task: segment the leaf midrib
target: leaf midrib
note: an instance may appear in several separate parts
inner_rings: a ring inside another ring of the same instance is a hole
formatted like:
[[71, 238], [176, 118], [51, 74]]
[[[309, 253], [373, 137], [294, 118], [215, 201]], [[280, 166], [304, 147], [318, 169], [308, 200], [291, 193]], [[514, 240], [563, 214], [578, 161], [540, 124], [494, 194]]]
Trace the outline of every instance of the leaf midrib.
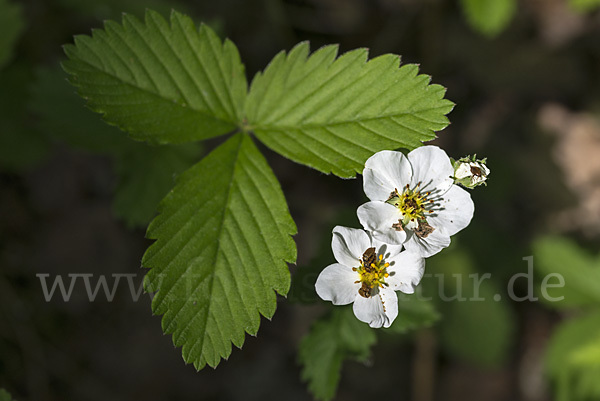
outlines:
[[[229, 208], [234, 181], [235, 173], [240, 153], [244, 138], [240, 137], [238, 145], [235, 151], [235, 155], [230, 179], [227, 185], [227, 195], [226, 200], [218, 230], [218, 239], [214, 254], [215, 266], [218, 259], [221, 246], [221, 238], [223, 234], [223, 229], [226, 217], [227, 211]], [[211, 307], [214, 302], [208, 302], [207, 312], [203, 323], [204, 331], [204, 335], [201, 336], [201, 344], [200, 346], [203, 351], [204, 348], [204, 343], [206, 339], [207, 332], [206, 328], [211, 314]], [[210, 280], [209, 299], [213, 299], [214, 283], [216, 276], [216, 269], [212, 272]], [[201, 356], [206, 360], [202, 351]], [[235, 135], [243, 135], [245, 134], [239, 133]], [[220, 329], [217, 324], [216, 326]]]
[[360, 118], [353, 120], [345, 120], [336, 122], [322, 123], [314, 123], [304, 124], [300, 123], [292, 125], [281, 125], [269, 124], [251, 125], [246, 128], [252, 130], [262, 129], [269, 130], [297, 130], [328, 127], [349, 124], [357, 124], [384, 119], [391, 119], [395, 117], [403, 117], [407, 116], [416, 118], [425, 122], [433, 124], [441, 124], [442, 122], [428, 120], [413, 113], [418, 113], [427, 111], [431, 111], [448, 107], [450, 105], [440, 106], [404, 112], [382, 115], [374, 117]]

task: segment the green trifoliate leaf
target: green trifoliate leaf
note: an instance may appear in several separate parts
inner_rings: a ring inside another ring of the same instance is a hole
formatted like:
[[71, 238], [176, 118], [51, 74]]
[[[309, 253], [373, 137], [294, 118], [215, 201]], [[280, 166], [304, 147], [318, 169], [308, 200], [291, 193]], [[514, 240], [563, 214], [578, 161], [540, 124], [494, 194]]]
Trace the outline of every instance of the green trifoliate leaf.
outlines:
[[[591, 307], [600, 306], [600, 257], [594, 258], [568, 238], [554, 237], [544, 237], [535, 241], [533, 246], [534, 266], [543, 276], [547, 283], [542, 282], [540, 287], [550, 287], [545, 289], [545, 294], [539, 293], [541, 301], [547, 301], [547, 305], [556, 308]], [[556, 276], [547, 278], [550, 274]]]
[[433, 303], [416, 295], [408, 295], [401, 292], [397, 292], [398, 298], [398, 315], [388, 330], [391, 332], [402, 333], [406, 333], [417, 329], [431, 327], [440, 317]]
[[106, 22], [103, 30], [94, 30], [91, 36], [76, 36], [74, 45], [64, 46], [69, 60], [62, 65], [71, 76], [71, 82], [79, 88], [79, 94], [87, 100], [92, 109], [103, 114], [106, 121], [130, 133], [133, 138], [160, 143], [176, 143], [213, 137], [232, 131], [241, 123], [246, 91], [246, 79], [237, 49], [231, 41], [222, 42], [211, 29], [204, 25], [197, 29], [190, 18], [176, 12], [171, 13], [170, 24], [155, 12], [147, 10], [145, 23], [130, 15], [124, 15], [122, 25], [111, 21]]
[[321, 48], [309, 56], [309, 43], [300, 43], [286, 55], [283, 51], [275, 57], [263, 73], [258, 73], [253, 80], [246, 104], [248, 127], [266, 145], [286, 157], [326, 173], [333, 173], [342, 177], [351, 177], [363, 170], [365, 160], [379, 150], [403, 147], [410, 149], [420, 146], [422, 141], [435, 139], [434, 132], [448, 126], [446, 115], [453, 108], [453, 103], [444, 99], [445, 89], [438, 85], [429, 85], [430, 76], [418, 75], [417, 65], [400, 65], [400, 57], [391, 53], [368, 61], [367, 49], [350, 51], [337, 58], [338, 48], [334, 45]]
[[375, 344], [377, 339], [374, 331], [366, 324], [361, 322], [355, 317], [351, 307], [342, 308], [336, 307], [329, 316], [316, 322], [309, 333], [301, 342], [299, 352], [299, 361], [303, 365], [302, 378], [308, 382], [308, 387], [315, 397], [320, 400], [331, 400], [335, 394], [340, 377], [341, 370], [344, 359], [352, 358], [364, 361], [369, 355], [371, 347]]
[[474, 29], [487, 36], [492, 37], [497, 35], [506, 27], [513, 17], [517, 8], [517, 4], [516, 0], [461, 0], [462, 8], [468, 22]]
[[246, 332], [255, 335], [259, 327], [260, 315], [271, 318], [276, 308], [276, 292], [285, 296], [289, 288], [291, 278], [285, 262], [295, 262], [296, 248], [291, 236], [296, 230], [280, 186], [265, 160], [248, 136], [244, 134], [237, 134], [179, 177], [173, 191], [161, 202], [158, 215], [148, 227], [148, 237], [157, 241], [146, 251], [142, 264], [150, 270], [146, 276], [145, 289], [150, 292], [156, 292], [152, 305], [154, 313], [163, 315], [163, 332], [172, 333], [175, 346], [182, 346], [183, 358], [199, 370], [207, 364], [214, 367], [231, 353], [231, 343], [241, 348]]
[[547, 373], [554, 382], [556, 401], [578, 401], [595, 400], [600, 398], [600, 383], [597, 379], [600, 375], [600, 314], [596, 313], [589, 316], [578, 318], [571, 321], [563, 322], [556, 330], [548, 346], [545, 363]]
[[7, 0], [0, 0], [0, 69], [11, 59], [14, 44], [24, 28], [24, 22], [20, 5], [11, 3]]

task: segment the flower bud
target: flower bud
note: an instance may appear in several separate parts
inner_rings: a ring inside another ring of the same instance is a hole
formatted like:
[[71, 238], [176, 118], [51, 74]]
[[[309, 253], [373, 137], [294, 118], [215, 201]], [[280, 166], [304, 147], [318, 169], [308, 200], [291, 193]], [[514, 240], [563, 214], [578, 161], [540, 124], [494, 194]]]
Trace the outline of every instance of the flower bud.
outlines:
[[479, 160], [476, 159], [476, 155], [471, 156], [467, 156], [453, 162], [454, 172], [454, 180], [455, 184], [459, 184], [466, 188], [471, 189], [482, 184], [487, 186], [486, 181], [490, 171], [486, 165], [486, 158]]

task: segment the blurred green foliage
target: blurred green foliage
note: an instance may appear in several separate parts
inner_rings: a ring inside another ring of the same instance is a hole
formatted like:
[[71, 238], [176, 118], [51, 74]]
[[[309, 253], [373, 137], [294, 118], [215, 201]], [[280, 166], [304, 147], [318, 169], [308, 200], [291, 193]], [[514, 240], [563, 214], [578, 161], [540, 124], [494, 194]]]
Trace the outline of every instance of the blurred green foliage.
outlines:
[[47, 154], [49, 142], [35, 126], [29, 117], [28, 108], [29, 95], [26, 89], [33, 79], [33, 73], [30, 65], [17, 64], [9, 66], [0, 72], [0, 122], [0, 167], [9, 171], [17, 171], [31, 167], [44, 158]]
[[66, 75], [59, 67], [39, 68], [31, 88], [30, 110], [38, 116], [38, 129], [44, 133], [43, 138], [67, 144], [72, 148], [110, 157], [113, 162], [117, 180], [113, 208], [116, 216], [122, 219], [130, 226], [146, 226], [155, 214], [157, 205], [173, 186], [175, 177], [199, 160], [202, 153], [202, 146], [198, 143], [162, 146], [155, 146], [131, 140], [118, 129], [105, 123], [98, 114], [94, 113], [85, 107], [83, 99], [76, 95], [75, 89], [67, 82]]
[[[466, 20], [472, 28], [488, 38], [492, 38], [504, 31], [516, 15], [519, 5], [518, 0], [459, 0]], [[574, 10], [581, 13], [589, 13], [600, 7], [600, 0], [568, 0], [569, 6]]]
[[504, 30], [516, 13], [517, 5], [517, 0], [461, 0], [461, 4], [467, 21], [474, 29], [487, 36], [492, 37]]
[[341, 373], [342, 363], [345, 359], [355, 359], [359, 361], [365, 361], [369, 356], [371, 347], [375, 344], [377, 339], [375, 331], [355, 317], [351, 306], [335, 307], [328, 316], [315, 322], [310, 332], [301, 342], [298, 355], [299, 361], [303, 366], [302, 373], [302, 379], [307, 381], [309, 389], [318, 400], [329, 400], [334, 397]]
[[[560, 310], [570, 309], [575, 317], [562, 321], [558, 326], [549, 342], [545, 362], [547, 374], [553, 381], [557, 401], [586, 401], [600, 398], [600, 336], [600, 255], [591, 255], [571, 240], [561, 237], [550, 236], [537, 239], [533, 245], [535, 267], [544, 275], [557, 274], [563, 277], [564, 287], [554, 288], [546, 294], [553, 299], [564, 299], [553, 302], [546, 302], [547, 305]], [[545, 300], [543, 292], [540, 299]]]
[[142, 18], [146, 9], [151, 9], [156, 11], [163, 15], [169, 15], [172, 9], [185, 13], [189, 11], [188, 6], [183, 2], [175, 0], [129, 0], [125, 1], [121, 0], [88, 0], [84, 1], [74, 0], [57, 0], [58, 4], [65, 8], [93, 18], [99, 21], [103, 21], [107, 19], [119, 19], [123, 13], [132, 14]]
[[22, 14], [22, 9], [20, 5], [9, 2], [9, 0], [0, 0], [0, 69], [11, 59], [15, 43], [25, 27], [25, 23]]
[[14, 401], [10, 394], [5, 390], [4, 389], [0, 389], [0, 401]]
[[[555, 236], [548, 236], [536, 240], [533, 245], [534, 263], [535, 268], [545, 276], [552, 274], [562, 276], [566, 285], [555, 288], [549, 288], [547, 292], [548, 298], [539, 293], [541, 300], [547, 303], [547, 305], [557, 309], [590, 308], [594, 309], [600, 307], [600, 255], [596, 256], [590, 254], [568, 238]], [[556, 283], [555, 279], [550, 283]]]
[[600, 398], [600, 355], [600, 310], [588, 315], [568, 320], [561, 324], [554, 333], [547, 350], [545, 363], [548, 374], [553, 380], [556, 388], [556, 401], [587, 401], [596, 400]]
[[432, 276], [425, 279], [424, 285], [428, 293], [432, 294], [442, 317], [439, 327], [440, 337], [444, 352], [455, 358], [486, 367], [499, 367], [506, 362], [515, 339], [515, 323], [514, 314], [509, 304], [503, 299], [497, 283], [485, 277], [476, 269], [471, 257], [459, 244], [453, 244], [450, 248], [428, 259], [427, 272]]
[[569, 3], [572, 8], [580, 12], [584, 13], [593, 11], [599, 7], [600, 7], [600, 0], [569, 0]]
[[436, 323], [441, 318], [433, 302], [414, 294], [405, 294], [401, 292], [397, 292], [398, 298], [398, 316], [386, 331], [393, 333], [405, 334], [415, 330], [429, 327]]
[[201, 154], [202, 146], [196, 143], [165, 146], [161, 147], [141, 144], [132, 144], [118, 153], [115, 162], [115, 169], [118, 179], [113, 205], [115, 215], [133, 226], [143, 226], [149, 223], [156, 213], [157, 206], [174, 185], [175, 177], [197, 162]]

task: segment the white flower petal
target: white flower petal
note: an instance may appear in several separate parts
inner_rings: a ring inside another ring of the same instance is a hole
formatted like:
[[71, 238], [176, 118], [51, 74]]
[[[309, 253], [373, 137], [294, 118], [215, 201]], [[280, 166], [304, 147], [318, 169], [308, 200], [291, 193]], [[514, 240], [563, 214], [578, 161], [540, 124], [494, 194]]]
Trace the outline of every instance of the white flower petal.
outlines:
[[386, 201], [389, 197], [390, 193], [397, 189], [401, 190], [401, 188], [410, 183], [412, 174], [412, 169], [408, 160], [401, 152], [391, 151], [384, 150], [377, 153], [372, 156], [366, 161], [363, 173], [363, 185], [365, 193], [370, 200], [375, 201]]
[[402, 245], [393, 245], [388, 243], [384, 241], [381, 241], [373, 237], [373, 247], [375, 247], [377, 251], [377, 256], [382, 255], [384, 259], [388, 260], [396, 257], [402, 251], [403, 247]]
[[391, 265], [386, 269], [390, 276], [385, 280], [389, 285], [389, 289], [396, 291], [398, 290], [408, 294], [414, 293], [414, 289], [419, 283], [423, 276], [425, 267], [425, 259], [418, 253], [405, 250], [395, 257], [385, 260]]
[[315, 287], [317, 293], [323, 300], [330, 301], [335, 305], [345, 305], [353, 302], [358, 295], [360, 284], [354, 282], [359, 280], [359, 275], [349, 267], [339, 264], [333, 264], [326, 267], [319, 275], [316, 282]]
[[332, 248], [335, 259], [340, 263], [349, 267], [356, 267], [360, 265], [359, 260], [363, 254], [371, 245], [371, 240], [369, 236], [364, 230], [351, 228], [341, 226], [337, 226], [333, 229]]
[[483, 170], [483, 174], [482, 175], [487, 177], [490, 173], [490, 171], [488, 167], [484, 164], [482, 163], [477, 163], [479, 164], [478, 167], [479, 167]]
[[443, 230], [434, 229], [434, 231], [424, 238], [419, 238], [416, 234], [412, 233], [404, 244], [405, 249], [418, 253], [425, 258], [429, 257], [439, 252], [444, 248], [448, 247], [450, 243], [450, 236], [446, 234]]
[[470, 163], [461, 163], [458, 167], [455, 172], [455, 178], [460, 179], [471, 177], [473, 175], [471, 171], [471, 167]]
[[443, 150], [435, 146], [422, 146], [412, 151], [408, 154], [408, 158], [411, 164], [413, 173], [412, 182], [413, 186], [421, 182], [420, 188], [425, 191], [431, 191], [433, 195], [439, 195], [448, 190], [453, 183], [454, 169], [448, 156]]
[[397, 231], [392, 228], [381, 231], [373, 231], [372, 234], [374, 239], [384, 243], [392, 244], [396, 246], [401, 246], [405, 241], [407, 235], [405, 231]]
[[474, 213], [474, 204], [469, 193], [456, 185], [452, 185], [452, 187], [443, 195], [443, 199], [437, 201], [440, 205], [434, 208], [435, 213], [428, 217], [428, 223], [432, 226], [450, 236], [455, 234], [469, 225]]
[[396, 207], [384, 202], [372, 201], [364, 204], [359, 207], [357, 211], [357, 215], [360, 222], [366, 230], [370, 231], [373, 238], [382, 242], [394, 245], [400, 245], [406, 240], [406, 231], [396, 231], [392, 226], [397, 223], [401, 215]]
[[353, 305], [353, 310], [357, 318], [361, 321], [369, 324], [371, 328], [389, 327], [398, 315], [398, 299], [396, 294], [393, 290], [380, 288], [378, 292], [367, 298], [361, 296], [357, 296]]

